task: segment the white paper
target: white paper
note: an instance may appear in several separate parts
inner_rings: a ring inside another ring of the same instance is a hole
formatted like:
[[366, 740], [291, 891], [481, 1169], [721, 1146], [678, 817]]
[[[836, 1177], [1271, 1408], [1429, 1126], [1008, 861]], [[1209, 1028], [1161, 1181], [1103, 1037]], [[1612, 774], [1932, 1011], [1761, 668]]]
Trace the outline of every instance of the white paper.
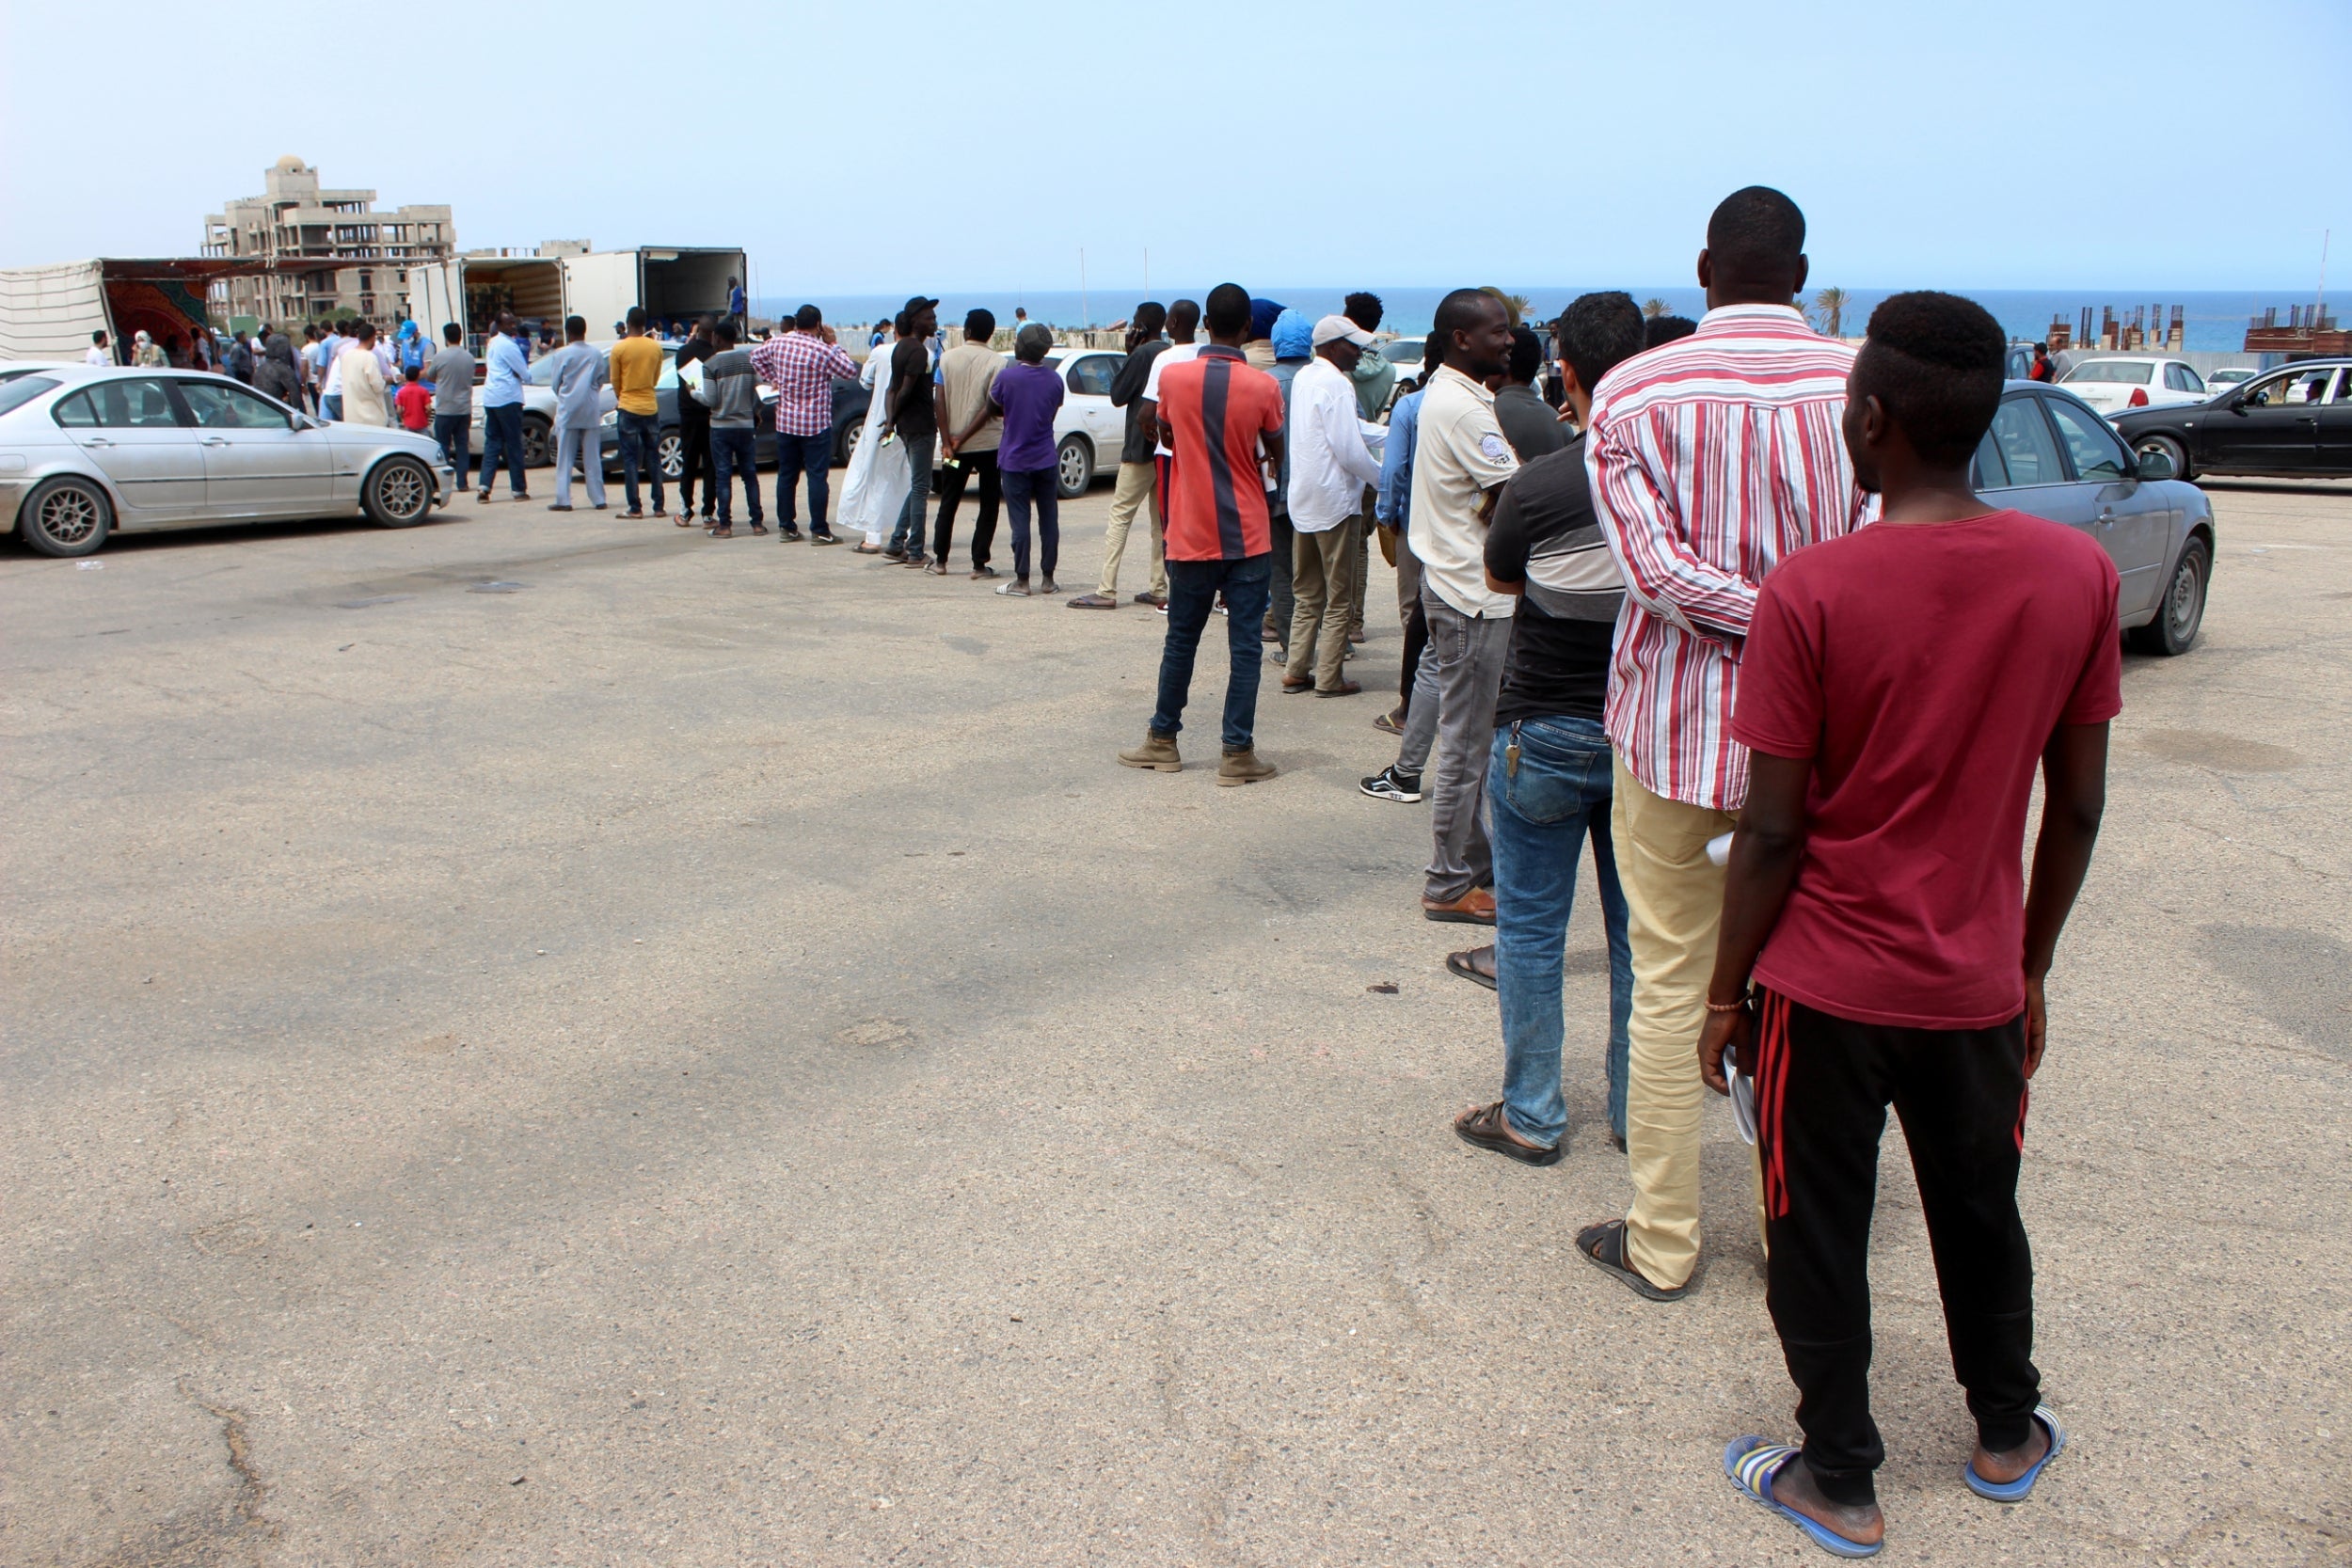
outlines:
[[1755, 1146], [1758, 1139], [1755, 1091], [1752, 1080], [1733, 1069], [1728, 1075], [1729, 1094], [1737, 1132], [1744, 1145]]
[[1711, 863], [1718, 866], [1727, 865], [1734, 834], [1727, 832], [1708, 841], [1706, 847], [1707, 855]]

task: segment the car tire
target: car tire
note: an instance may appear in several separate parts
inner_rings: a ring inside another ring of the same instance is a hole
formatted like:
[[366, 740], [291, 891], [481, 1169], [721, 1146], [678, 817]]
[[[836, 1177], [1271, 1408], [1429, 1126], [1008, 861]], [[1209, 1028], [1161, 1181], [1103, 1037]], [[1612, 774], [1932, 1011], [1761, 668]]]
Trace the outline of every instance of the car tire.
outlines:
[[556, 448], [550, 421], [539, 417], [529, 417], [524, 420], [522, 442], [525, 468], [552, 467], [555, 461]]
[[369, 519], [383, 528], [407, 528], [424, 521], [434, 509], [435, 486], [432, 474], [421, 461], [411, 457], [394, 456], [378, 463], [366, 478], [362, 487], [362, 504]]
[[94, 481], [77, 475], [50, 480], [36, 489], [24, 502], [18, 515], [18, 531], [26, 545], [39, 553], [55, 558], [72, 558], [91, 555], [101, 547], [110, 532], [113, 519], [110, 500], [103, 487]]
[[1058, 499], [1065, 500], [1078, 498], [1086, 492], [1093, 479], [1095, 464], [1092, 444], [1084, 436], [1073, 433], [1061, 440], [1057, 451], [1057, 487]]
[[2185, 450], [2178, 440], [2159, 433], [2142, 436], [2134, 446], [2135, 454], [2142, 454], [2160, 451], [2169, 458], [2174, 469], [2174, 478], [2185, 481], [2193, 478]]
[[858, 419], [846, 424], [836, 443], [838, 453], [838, 465], [846, 467], [851, 464], [862, 441], [864, 431], [864, 421]]
[[2204, 538], [2191, 537], [2177, 559], [2153, 620], [2128, 633], [2128, 641], [2137, 651], [2165, 657], [2176, 657], [2188, 651], [2199, 635], [2210, 583], [2211, 549]]

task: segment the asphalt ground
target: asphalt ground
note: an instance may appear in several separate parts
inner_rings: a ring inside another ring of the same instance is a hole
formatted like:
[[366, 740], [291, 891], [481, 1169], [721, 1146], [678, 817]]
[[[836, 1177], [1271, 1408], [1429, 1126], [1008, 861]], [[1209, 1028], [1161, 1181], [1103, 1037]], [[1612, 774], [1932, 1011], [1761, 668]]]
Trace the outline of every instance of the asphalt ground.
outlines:
[[[1081, 614], [833, 551], [462, 499], [442, 522], [402, 533], [343, 524], [121, 539], [87, 570], [0, 547], [5, 988], [0, 990], [0, 1385], [6, 1418], [0, 1560], [11, 1563], [1524, 1564], [1815, 1561], [1813, 1548], [1730, 1489], [1719, 1455], [1736, 1433], [1795, 1435], [1728, 1111], [1707, 1120], [1707, 1264], [1692, 1300], [1646, 1305], [1573, 1257], [1572, 1231], [1629, 1198], [1601, 1122], [1605, 977], [1589, 876], [1569, 941], [1571, 1153], [1541, 1171], [1465, 1148], [1446, 1119], [1500, 1085], [1495, 1000], [1440, 969], [1475, 934], [1419, 918], [1427, 813], [1357, 795], [1393, 744], [1372, 728], [1401, 640], [1376, 607], [1358, 699], [1261, 697], [1259, 744], [1281, 776], [1242, 790], [1213, 785], [1218, 661], [1205, 660], [1181, 775], [1127, 771], [1112, 756], [1143, 734], [1164, 622], [1144, 609]], [[2023, 1197], [2038, 1259], [2039, 1360], [2074, 1443], [2023, 1508], [1979, 1502], [1958, 1483], [1973, 1430], [1951, 1379], [1913, 1181], [1890, 1134], [1873, 1256], [1889, 1560], [1909, 1564], [2350, 1562], [2352, 958], [2352, 485], [2215, 484], [2222, 547], [2203, 641], [2185, 658], [2127, 660], [2106, 833], [2051, 984], [2052, 1052], [2035, 1086]], [[1069, 506], [1064, 596], [1090, 587], [1108, 493]]]

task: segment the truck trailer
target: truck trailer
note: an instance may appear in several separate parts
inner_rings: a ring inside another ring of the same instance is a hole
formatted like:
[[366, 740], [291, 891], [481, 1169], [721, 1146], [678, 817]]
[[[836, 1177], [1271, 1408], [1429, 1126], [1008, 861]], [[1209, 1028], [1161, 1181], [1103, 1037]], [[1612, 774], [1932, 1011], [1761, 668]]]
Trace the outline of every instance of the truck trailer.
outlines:
[[747, 281], [746, 253], [733, 247], [651, 246], [572, 256], [564, 260], [570, 311], [585, 318], [591, 339], [604, 340], [631, 307], [643, 307], [657, 327], [703, 316], [716, 318], [727, 313], [729, 280]]
[[80, 362], [92, 343], [92, 332], [107, 332], [119, 362], [127, 362], [126, 347], [135, 333], [144, 330], [178, 363], [184, 363], [196, 332], [210, 329], [206, 293], [212, 283], [232, 277], [311, 270], [315, 262], [286, 263], [249, 259], [186, 257], [179, 258], [103, 258], [41, 266], [0, 270], [0, 359]]

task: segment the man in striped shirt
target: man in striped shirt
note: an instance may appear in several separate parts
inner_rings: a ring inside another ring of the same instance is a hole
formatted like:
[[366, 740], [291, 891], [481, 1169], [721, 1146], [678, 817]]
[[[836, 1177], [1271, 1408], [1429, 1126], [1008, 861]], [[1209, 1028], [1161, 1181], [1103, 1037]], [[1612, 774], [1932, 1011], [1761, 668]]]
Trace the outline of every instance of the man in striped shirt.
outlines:
[[1731, 828], [1747, 791], [1748, 753], [1730, 735], [1739, 660], [1761, 580], [1783, 556], [1856, 528], [1869, 514], [1839, 430], [1853, 350], [1813, 333], [1791, 303], [1807, 277], [1803, 214], [1782, 192], [1753, 186], [1731, 195], [1713, 213], [1696, 269], [1709, 307], [1695, 334], [1636, 356], [1603, 377], [1594, 395], [1585, 456], [1599, 522], [1626, 581], [1627, 602], [1614, 637], [1605, 725], [1615, 753], [1612, 833], [1629, 909], [1634, 975], [1626, 1136], [1635, 1199], [1628, 1218], [1585, 1227], [1577, 1242], [1588, 1258], [1651, 1300], [1683, 1295], [1698, 1258], [1702, 1085], [1695, 1046], [1706, 1018], [1725, 876], [1706, 847]]

